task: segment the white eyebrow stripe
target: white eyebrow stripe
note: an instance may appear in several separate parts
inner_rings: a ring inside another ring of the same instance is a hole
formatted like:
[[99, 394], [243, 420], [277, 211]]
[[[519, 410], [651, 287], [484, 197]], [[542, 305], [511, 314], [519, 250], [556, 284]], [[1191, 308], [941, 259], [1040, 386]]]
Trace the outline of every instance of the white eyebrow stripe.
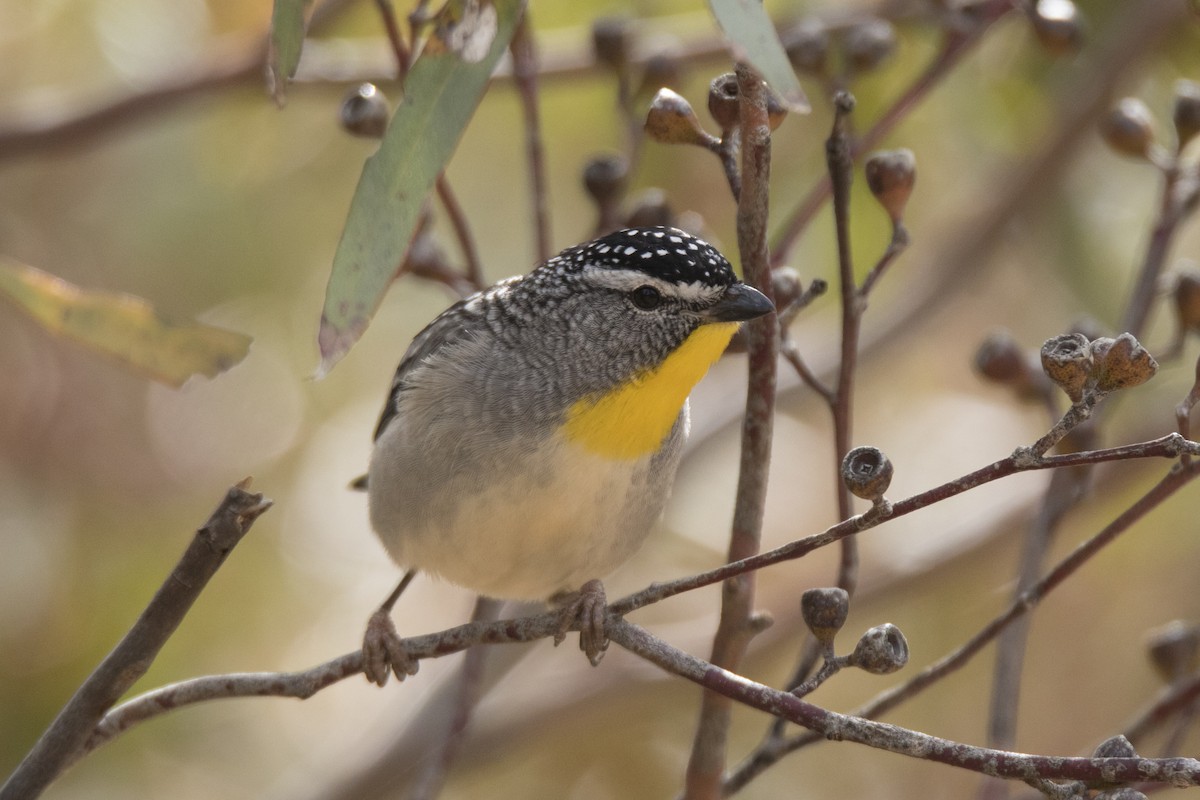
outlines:
[[687, 303], [710, 304], [724, 294], [726, 287], [697, 281], [685, 284], [663, 280], [637, 270], [616, 269], [609, 267], [586, 266], [582, 272], [582, 277], [594, 285], [625, 292], [647, 285], [654, 287], [666, 297], [673, 297]]

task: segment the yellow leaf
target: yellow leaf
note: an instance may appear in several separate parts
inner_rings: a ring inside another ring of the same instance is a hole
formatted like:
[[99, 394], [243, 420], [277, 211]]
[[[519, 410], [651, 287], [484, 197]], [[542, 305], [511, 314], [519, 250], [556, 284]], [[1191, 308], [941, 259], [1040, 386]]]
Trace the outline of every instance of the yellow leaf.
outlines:
[[247, 355], [251, 338], [242, 334], [193, 322], [172, 323], [159, 315], [150, 303], [132, 295], [86, 289], [32, 267], [0, 257], [0, 294], [6, 295], [47, 330], [85, 345], [159, 381], [178, 388], [194, 373], [212, 377], [234, 366]]

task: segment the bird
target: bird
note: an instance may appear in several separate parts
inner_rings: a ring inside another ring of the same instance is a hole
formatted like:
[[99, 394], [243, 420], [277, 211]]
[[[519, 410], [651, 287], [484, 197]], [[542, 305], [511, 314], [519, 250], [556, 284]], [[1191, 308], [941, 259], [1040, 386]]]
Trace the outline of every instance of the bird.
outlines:
[[[727, 259], [710, 243], [670, 226], [621, 229], [566, 249], [524, 275], [504, 280], [447, 308], [416, 336], [399, 363], [378, 424], [366, 482], [371, 526], [395, 563], [499, 600], [563, 601], [561, 640], [573, 622], [580, 622], [580, 646], [597, 665], [608, 642], [603, 632], [604, 592], [601, 579], [633, 556], [661, 516], [669, 496], [689, 425], [688, 395], [724, 351], [741, 323], [773, 312], [769, 297], [738, 279]], [[381, 685], [393, 671], [400, 680], [417, 666], [405, 656], [389, 614], [399, 588], [371, 621], [363, 644], [367, 678]]]

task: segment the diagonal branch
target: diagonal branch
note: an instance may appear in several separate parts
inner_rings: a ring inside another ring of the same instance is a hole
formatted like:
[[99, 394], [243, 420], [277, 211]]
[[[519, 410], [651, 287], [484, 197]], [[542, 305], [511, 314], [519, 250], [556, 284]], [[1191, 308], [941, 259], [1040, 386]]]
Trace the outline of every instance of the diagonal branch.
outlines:
[[176, 629], [202, 590], [257, 518], [271, 506], [271, 501], [245, 491], [249, 484], [248, 478], [230, 489], [210, 518], [197, 532], [177, 564], [135, 623], [111, 652], [83, 683], [0, 790], [2, 800], [24, 800], [38, 796], [75, 757], [105, 713], [149, 668], [161, 648]]

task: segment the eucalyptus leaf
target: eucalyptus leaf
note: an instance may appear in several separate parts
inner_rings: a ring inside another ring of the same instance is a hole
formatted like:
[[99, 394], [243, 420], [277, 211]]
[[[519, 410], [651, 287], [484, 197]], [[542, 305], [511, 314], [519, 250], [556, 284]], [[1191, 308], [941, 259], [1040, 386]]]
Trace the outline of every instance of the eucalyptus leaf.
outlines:
[[735, 58], [750, 64], [776, 93], [787, 110], [794, 113], [808, 113], [811, 107], [787, 56], [776, 30], [760, 0], [708, 0], [716, 19], [732, 46]]
[[496, 65], [507, 48], [524, 8], [525, 0], [466, 0], [448, 5], [435, 21], [435, 29], [405, 80], [405, 94], [392, 119], [378, 151], [367, 159], [354, 195], [343, 234], [336, 249], [317, 338], [322, 360], [317, 375], [325, 375], [362, 335], [405, 256], [418, 225], [424, 201], [454, 151], [481, 98]]
[[312, 0], [274, 0], [274, 4], [270, 29], [267, 69], [268, 88], [276, 103], [281, 107], [284, 103], [287, 84], [295, 74], [299, 62], [306, 29], [305, 13]]
[[109, 356], [160, 382], [179, 388], [190, 376], [197, 374], [213, 377], [237, 364], [247, 355], [252, 340], [246, 335], [190, 321], [175, 322], [165, 319], [144, 299], [126, 294], [86, 289], [28, 265], [0, 257], [0, 295], [6, 296], [47, 330]]

